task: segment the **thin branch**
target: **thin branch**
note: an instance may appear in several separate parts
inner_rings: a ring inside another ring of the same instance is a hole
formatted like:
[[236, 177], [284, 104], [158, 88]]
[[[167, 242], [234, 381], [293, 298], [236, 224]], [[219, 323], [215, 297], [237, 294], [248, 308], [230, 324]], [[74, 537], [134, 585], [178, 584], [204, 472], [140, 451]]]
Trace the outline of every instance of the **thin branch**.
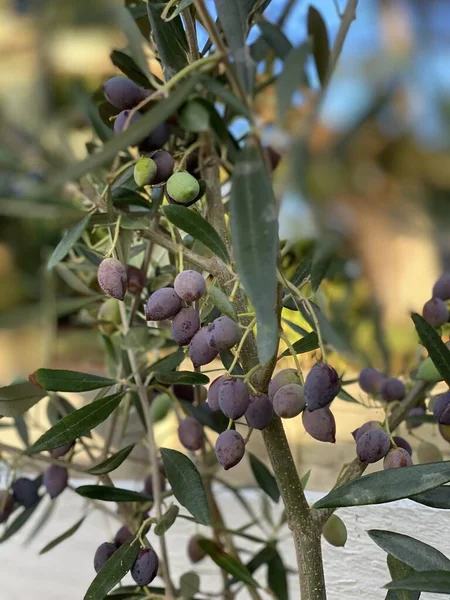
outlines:
[[[189, 249], [183, 246], [181, 247], [184, 258], [195, 266], [216, 276], [224, 267], [227, 271], [226, 267], [219, 259], [215, 258], [208, 259], [193, 252]], [[180, 247], [164, 234], [150, 229], [142, 232], [141, 234], [144, 238], [152, 240], [153, 242], [172, 253], [178, 255]]]
[[[157, 520], [161, 518], [162, 512], [161, 508], [162, 504], [162, 499], [160, 485], [160, 477], [158, 467], [158, 460], [157, 449], [150, 412], [149, 410], [147, 393], [140, 374], [135, 353], [133, 349], [127, 349], [127, 353], [135, 382], [146, 424], [149, 454], [149, 458], [152, 470], [152, 482], [154, 503]], [[174, 588], [170, 577], [167, 548], [164, 533], [160, 536], [161, 564], [163, 577], [166, 587], [166, 598], [169, 600], [175, 600]], [[120, 311], [123, 331], [126, 336], [129, 330], [129, 323], [125, 304], [120, 301]]]

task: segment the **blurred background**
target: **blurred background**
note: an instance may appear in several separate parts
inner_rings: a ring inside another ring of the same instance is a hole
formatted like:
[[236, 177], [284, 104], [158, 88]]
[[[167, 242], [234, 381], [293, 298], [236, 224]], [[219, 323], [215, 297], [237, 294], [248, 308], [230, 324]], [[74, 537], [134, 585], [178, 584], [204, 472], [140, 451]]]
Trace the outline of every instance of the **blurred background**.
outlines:
[[[283, 159], [275, 175], [275, 186], [280, 203], [280, 236], [284, 242], [284, 267], [291, 273], [310, 249], [320, 247], [329, 263], [317, 300], [329, 320], [334, 347], [340, 352], [330, 358], [349, 381], [368, 363], [394, 375], [412, 372], [419, 358], [416, 334], [410, 319], [410, 311], [420, 311], [438, 275], [450, 265], [450, 69], [450, 4], [444, 0], [362, 0], [310, 141], [299, 185], [289, 185], [289, 150], [310, 90], [300, 90], [281, 130], [276, 126], [275, 86], [267, 84], [254, 103], [265, 139], [281, 152]], [[65, 227], [74, 221], [69, 204], [55, 195], [36, 203], [28, 199], [35, 183], [45, 180], [47, 173], [84, 157], [92, 139], [93, 112], [102, 82], [118, 72], [110, 60], [111, 50], [127, 46], [108, 0], [79, 0], [71, 4], [39, 0], [2, 0], [0, 16], [0, 265], [0, 384], [7, 384], [41, 366], [96, 372], [104, 372], [103, 347], [89, 305], [95, 292], [63, 263], [50, 274], [44, 266]], [[335, 402], [339, 444], [329, 449], [300, 433], [296, 420], [285, 423], [301, 471], [312, 467], [310, 487], [325, 490], [342, 462], [354, 458], [354, 446], [350, 432], [364, 420], [381, 417], [377, 408], [367, 409], [368, 402], [356, 385], [346, 387], [360, 403]], [[324, 16], [331, 44], [339, 26], [343, 0], [272, 0], [264, 15], [268, 21], [280, 24], [292, 45], [298, 45], [307, 38], [306, 14], [311, 4]], [[158, 425], [159, 442], [176, 447], [175, 421], [170, 418]], [[417, 438], [432, 439], [448, 457], [449, 447], [429, 424], [421, 428]], [[298, 338], [295, 327], [306, 325], [299, 313], [285, 309], [283, 317], [295, 325], [287, 330], [292, 342]], [[40, 404], [27, 417], [36, 431], [47, 426]], [[143, 35], [148, 35], [147, 20], [141, 6], [126, 2], [137, 17]], [[21, 445], [15, 429], [1, 429], [2, 439]], [[318, 86], [313, 61], [306, 66], [312, 88]], [[313, 353], [299, 356], [306, 370], [316, 360]], [[243, 466], [238, 476], [243, 483], [251, 483], [250, 473]], [[261, 31], [254, 25], [249, 41], [257, 40]], [[268, 62], [276, 75], [279, 71], [278, 58]], [[267, 63], [258, 70], [260, 81], [264, 81]], [[278, 367], [292, 366], [288, 357]]]

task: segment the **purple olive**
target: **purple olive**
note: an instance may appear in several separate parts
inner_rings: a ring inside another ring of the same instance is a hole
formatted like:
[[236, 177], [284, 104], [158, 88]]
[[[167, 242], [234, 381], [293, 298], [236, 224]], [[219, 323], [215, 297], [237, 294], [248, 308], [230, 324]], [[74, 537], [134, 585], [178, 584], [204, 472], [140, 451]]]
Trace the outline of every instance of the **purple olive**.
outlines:
[[336, 443], [336, 425], [334, 417], [329, 407], [326, 407], [312, 412], [307, 409], [304, 410], [302, 414], [302, 419], [305, 431], [315, 439], [322, 442]]
[[369, 394], [378, 394], [385, 379], [385, 377], [380, 372], [373, 368], [365, 368], [360, 372], [359, 379], [359, 385], [363, 391]]
[[196, 271], [190, 270], [185, 270], [178, 274], [174, 282], [174, 288], [177, 294], [186, 302], [193, 302], [201, 298], [205, 294], [206, 288], [206, 284], [202, 275]]
[[124, 525], [117, 532], [114, 538], [114, 543], [117, 548], [133, 538], [134, 537], [128, 527]]
[[165, 287], [154, 291], [147, 301], [145, 309], [146, 319], [148, 321], [158, 321], [168, 319], [175, 317], [182, 307], [182, 301], [173, 288]]
[[433, 413], [436, 420], [439, 424], [444, 425], [450, 425], [450, 391], [438, 396], [433, 408]]
[[65, 455], [72, 449], [76, 442], [72, 441], [55, 448], [49, 450], [49, 452], [53, 458], [59, 458]]
[[152, 156], [152, 160], [156, 163], [157, 171], [155, 176], [152, 182], [153, 185], [164, 183], [168, 180], [173, 173], [175, 163], [174, 159], [170, 153], [164, 150], [160, 150]]
[[393, 438], [392, 438], [394, 442], [399, 448], [403, 448], [405, 450], [412, 456], [412, 448], [408, 441], [403, 438], [399, 436], [393, 436]]
[[206, 339], [207, 327], [202, 327], [193, 337], [189, 345], [189, 355], [195, 368], [208, 364], [216, 358], [217, 352], [208, 345]]
[[433, 288], [432, 296], [440, 299], [445, 301], [450, 299], [450, 273], [444, 273], [436, 282]]
[[199, 540], [205, 539], [200, 536], [194, 534], [189, 540], [187, 549], [187, 553], [190, 561], [195, 564], [199, 562], [205, 558], [206, 552], [201, 548], [199, 544]]
[[187, 450], [193, 451], [200, 450], [203, 446], [204, 442], [203, 429], [200, 423], [192, 417], [188, 417], [181, 422], [178, 428], [178, 436], [181, 443]]
[[100, 288], [108, 295], [118, 300], [124, 300], [125, 295], [127, 288], [127, 274], [125, 266], [118, 260], [114, 258], [107, 258], [102, 261], [99, 266], [97, 275]]
[[432, 298], [424, 304], [422, 314], [423, 318], [434, 328], [440, 327], [446, 323], [449, 319], [449, 312], [445, 302], [439, 298]]
[[207, 332], [206, 337], [208, 345], [210, 346], [218, 352], [230, 349], [238, 343], [241, 338], [241, 332], [237, 323], [227, 316], [220, 316], [207, 326]]
[[158, 556], [152, 548], [146, 548], [144, 549], [140, 549], [131, 570], [131, 575], [136, 584], [140, 586], [146, 586], [150, 584], [156, 576], [158, 572], [159, 564]]
[[402, 400], [406, 394], [406, 390], [405, 386], [403, 382], [396, 378], [389, 378], [384, 381], [381, 387], [381, 395], [383, 399], [387, 402], [398, 400]]
[[140, 294], [145, 286], [146, 280], [144, 272], [140, 269], [136, 267], [131, 265], [126, 265], [127, 277], [127, 286], [129, 292], [135, 295]]
[[267, 395], [262, 395], [258, 396], [250, 395], [250, 403], [245, 413], [245, 418], [249, 426], [255, 429], [262, 430], [270, 425], [273, 415], [273, 406]]
[[312, 411], [322, 408], [330, 404], [339, 393], [341, 386], [340, 380], [338, 374], [334, 368], [324, 363], [318, 363], [313, 366], [306, 379], [304, 389], [305, 400], [309, 410]]
[[352, 433], [353, 437], [357, 443], [358, 440], [363, 434], [372, 429], [382, 429], [382, 423], [378, 421], [369, 421], [364, 424], [359, 428]]
[[103, 89], [104, 95], [107, 101], [114, 106], [122, 110], [125, 109], [130, 109], [135, 106], [143, 99], [141, 89], [138, 85], [128, 78], [120, 76], [115, 76], [108, 80], [104, 85]]
[[179, 346], [187, 345], [191, 340], [200, 327], [200, 316], [198, 310], [192, 307], [182, 308], [173, 319], [171, 331], [172, 331], [172, 337]]
[[215, 450], [217, 458], [224, 470], [228, 470], [238, 464], [244, 456], [245, 450], [245, 442], [241, 435], [237, 431], [229, 429], [223, 432], [218, 436], [215, 447]]
[[222, 375], [214, 380], [210, 385], [208, 392], [208, 402], [209, 406], [214, 413], [220, 410], [219, 399], [219, 390], [221, 385], [225, 379], [225, 376]]
[[233, 378], [225, 378], [221, 383], [218, 394], [219, 400], [219, 405], [223, 413], [229, 418], [235, 420], [243, 416], [247, 410], [250, 401], [249, 396], [249, 392], [246, 384], [241, 379]]
[[304, 389], [301, 385], [295, 384], [289, 384], [280, 388], [275, 395], [273, 402], [274, 411], [280, 418], [292, 418], [300, 414], [304, 410], [305, 406]]
[[296, 384], [301, 385], [302, 383], [301, 379], [296, 370], [297, 369], [288, 368], [280, 371], [273, 377], [269, 384], [268, 393], [269, 399], [273, 401], [273, 399], [277, 391], [282, 387], [289, 384]]
[[43, 483], [51, 499], [55, 498], [61, 494], [67, 486], [68, 480], [68, 474], [67, 469], [61, 466], [55, 465], [50, 465], [46, 470], [43, 475]]
[[390, 450], [385, 457], [383, 465], [384, 470], [406, 467], [407, 466], [411, 466], [413, 463], [411, 456], [408, 451], [403, 448], [398, 447]]
[[357, 455], [360, 461], [370, 463], [374, 463], [382, 459], [390, 451], [391, 442], [388, 434], [383, 429], [374, 428], [364, 433], [358, 440], [356, 445]]
[[111, 557], [115, 552], [117, 548], [113, 543], [105, 542], [100, 545], [97, 549], [94, 556], [94, 568], [97, 573], [102, 569], [105, 564]]
[[[22, 506], [26, 508], [29, 508], [37, 503], [39, 499], [38, 490], [38, 486], [35, 481], [24, 477], [21, 477], [14, 481], [12, 485], [12, 492], [15, 500]], [[1, 499], [0, 504], [1, 506]]]

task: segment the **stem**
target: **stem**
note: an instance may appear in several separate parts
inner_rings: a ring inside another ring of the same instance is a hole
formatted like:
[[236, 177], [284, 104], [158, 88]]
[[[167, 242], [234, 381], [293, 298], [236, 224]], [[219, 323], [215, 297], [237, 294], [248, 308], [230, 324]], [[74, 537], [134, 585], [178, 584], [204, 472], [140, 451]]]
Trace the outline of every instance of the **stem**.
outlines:
[[[150, 464], [152, 468], [152, 480], [153, 494], [156, 517], [159, 520], [162, 514], [161, 506], [162, 502], [158, 466], [158, 460], [157, 449], [150, 412], [148, 408], [148, 400], [146, 390], [139, 372], [135, 352], [131, 349], [126, 350], [137, 388], [137, 392], [140, 400], [146, 424]], [[175, 600], [174, 589], [170, 577], [167, 548], [164, 534], [160, 536], [161, 562], [163, 578], [166, 586], [166, 597], [169, 600]], [[129, 332], [129, 327], [125, 304], [120, 301], [120, 311], [123, 330], [125, 335]]]
[[[198, 255], [187, 248], [183, 246], [183, 252], [184, 258], [195, 266], [216, 276], [223, 263], [219, 259], [215, 258], [208, 259]], [[142, 237], [151, 240], [158, 245], [166, 249], [176, 255], [178, 255], [179, 249], [179, 245], [174, 242], [167, 236], [159, 232], [150, 230], [142, 231]], [[226, 269], [225, 265], [222, 266]]]

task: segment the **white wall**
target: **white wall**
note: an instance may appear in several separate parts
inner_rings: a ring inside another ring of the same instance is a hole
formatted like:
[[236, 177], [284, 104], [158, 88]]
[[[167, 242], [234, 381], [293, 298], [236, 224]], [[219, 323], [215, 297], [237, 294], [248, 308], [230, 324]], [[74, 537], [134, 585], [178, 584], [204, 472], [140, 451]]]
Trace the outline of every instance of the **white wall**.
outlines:
[[[18, 535], [0, 546], [1, 584], [0, 600], [81, 600], [94, 574], [92, 560], [96, 547], [113, 536], [119, 525], [113, 519], [98, 511], [92, 512], [75, 535], [47, 554], [38, 556], [39, 549], [52, 539], [75, 523], [81, 515], [85, 501], [67, 490], [59, 499], [51, 521], [31, 543], [26, 541], [34, 523], [28, 524]], [[408, 500], [392, 504], [339, 510], [339, 514], [347, 525], [349, 537], [346, 547], [342, 549], [334, 548], [323, 542], [329, 600], [384, 599], [387, 593], [380, 587], [389, 580], [384, 552], [373, 543], [365, 532], [371, 528], [388, 529], [413, 536], [438, 548], [450, 557], [449, 516], [447, 512], [424, 508]], [[195, 530], [193, 523], [179, 519], [168, 535], [172, 572], [176, 583], [181, 574], [191, 569], [185, 554], [186, 541]], [[229, 527], [235, 528], [245, 523], [247, 518], [237, 501], [226, 492], [221, 492], [219, 497]], [[204, 592], [218, 590], [217, 569], [212, 562], [205, 560], [198, 567]], [[287, 530], [281, 548], [287, 565], [295, 566], [295, 558]], [[249, 489], [247, 495], [255, 510], [259, 511], [260, 503], [256, 494]], [[290, 577], [291, 599], [298, 599], [298, 588], [295, 577]], [[423, 594], [423, 600], [443, 600], [443, 595]], [[308, 494], [311, 503], [317, 500], [320, 494]], [[157, 539], [150, 533], [150, 540], [157, 546]], [[265, 582], [264, 567], [258, 573]], [[248, 547], [247, 543], [239, 541], [239, 547]], [[276, 507], [273, 514], [279, 514], [281, 507]], [[245, 592], [239, 598], [249, 597]], [[115, 504], [109, 506], [114, 510]]]

